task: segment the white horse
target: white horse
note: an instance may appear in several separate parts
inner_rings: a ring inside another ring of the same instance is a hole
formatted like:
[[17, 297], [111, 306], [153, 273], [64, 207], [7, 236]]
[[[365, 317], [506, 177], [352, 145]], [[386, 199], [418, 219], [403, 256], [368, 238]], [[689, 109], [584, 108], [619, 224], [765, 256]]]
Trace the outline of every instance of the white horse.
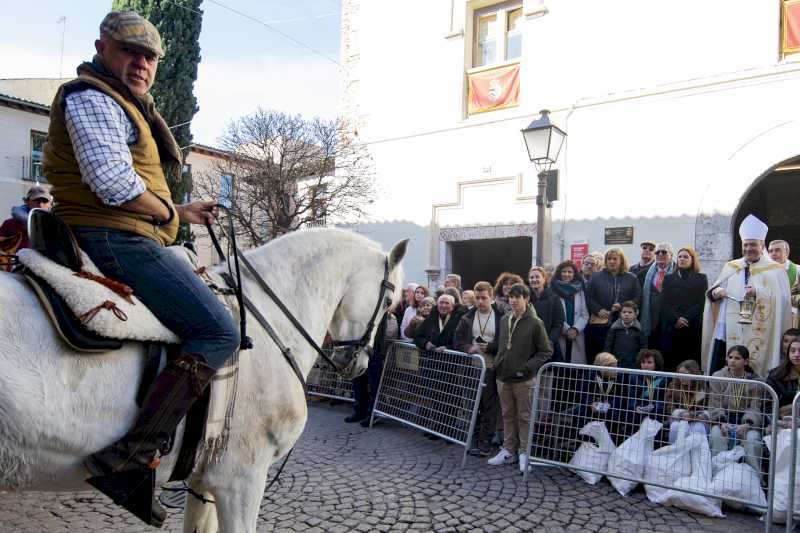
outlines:
[[[144, 351], [140, 343], [128, 342], [120, 350], [98, 355], [72, 351], [60, 340], [32, 290], [20, 275], [0, 274], [0, 472], [0, 490], [78, 491], [92, 489], [84, 481], [89, 475], [81, 464], [87, 456], [121, 438], [132, 424], [137, 413], [135, 397], [143, 369]], [[306, 399], [299, 379], [260, 325], [250, 317], [248, 331], [254, 342], [254, 349], [241, 352], [239, 386], [228, 448], [219, 463], [197, 466], [187, 483], [216, 504], [203, 504], [189, 496], [184, 516], [184, 532], [254, 532], [270, 464], [288, 452], [302, 433], [307, 417]], [[398, 301], [402, 279], [401, 261], [406, 252], [407, 240], [397, 243], [387, 255], [376, 244], [356, 234], [327, 228], [293, 233], [246, 253], [248, 259], [319, 345], [328, 330], [334, 340], [361, 339], [380, 294], [386, 291], [377, 319], [386, 311], [389, 303]], [[303, 375], [308, 376], [317, 355], [251, 277], [242, 272], [244, 292], [269, 320], [296, 357]], [[170, 455], [162, 459], [157, 482], [166, 482], [180, 446], [180, 435]], [[396, 288], [393, 295], [380, 286], [388, 260], [389, 280]], [[360, 349], [354, 375], [366, 369], [368, 355]]]

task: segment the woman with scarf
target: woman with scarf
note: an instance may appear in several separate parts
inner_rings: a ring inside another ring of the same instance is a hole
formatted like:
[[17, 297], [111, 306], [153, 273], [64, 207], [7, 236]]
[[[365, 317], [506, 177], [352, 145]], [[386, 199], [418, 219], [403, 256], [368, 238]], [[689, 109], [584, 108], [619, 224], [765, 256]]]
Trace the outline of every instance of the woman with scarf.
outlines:
[[663, 281], [660, 326], [661, 330], [660, 341], [666, 371], [674, 371], [680, 361], [687, 358], [700, 359], [701, 341], [705, 295], [708, 284], [706, 275], [699, 272], [700, 264], [696, 251], [689, 246], [679, 249], [677, 256], [677, 269], [671, 274], [666, 276]]
[[568, 260], [559, 264], [556, 268], [551, 286], [551, 290], [560, 298], [564, 309], [565, 319], [561, 335], [558, 342], [565, 362], [569, 363], [586, 364], [584, 329], [588, 323], [589, 315], [586, 304], [583, 279], [579, 270], [573, 261]]

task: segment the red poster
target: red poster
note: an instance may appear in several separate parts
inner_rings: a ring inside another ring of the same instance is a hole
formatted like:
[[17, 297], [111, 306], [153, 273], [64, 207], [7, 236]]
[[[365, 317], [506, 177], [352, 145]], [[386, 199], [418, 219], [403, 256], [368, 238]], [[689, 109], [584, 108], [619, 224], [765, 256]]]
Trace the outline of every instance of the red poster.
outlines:
[[576, 244], [571, 244], [570, 249], [570, 258], [580, 269], [582, 260], [589, 252], [589, 247], [588, 243], [580, 243]]
[[800, 52], [800, 0], [786, 0], [783, 6], [782, 35], [783, 33], [782, 53], [791, 53]]
[[516, 64], [475, 73], [469, 75], [469, 99], [468, 110], [469, 114], [484, 112], [518, 105], [520, 85], [519, 74], [519, 64]]

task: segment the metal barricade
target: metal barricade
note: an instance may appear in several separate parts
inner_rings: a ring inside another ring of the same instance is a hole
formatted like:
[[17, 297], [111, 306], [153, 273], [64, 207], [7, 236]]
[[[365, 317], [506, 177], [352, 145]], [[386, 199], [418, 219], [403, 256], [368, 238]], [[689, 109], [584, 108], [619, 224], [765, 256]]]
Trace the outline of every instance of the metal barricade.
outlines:
[[[527, 451], [532, 464], [542, 463], [644, 484], [651, 500], [659, 501], [658, 488], [714, 498], [764, 510], [767, 532], [771, 523], [774, 492], [775, 464], [763, 443], [764, 435], [771, 439], [771, 450], [776, 450], [777, 434], [778, 398], [774, 390], [762, 381], [561, 363], [548, 363], [540, 369], [532, 389], [532, 408]], [[610, 450], [620, 447], [626, 442], [627, 459], [609, 465]], [[749, 494], [751, 499], [736, 496], [731, 488], [737, 486], [739, 494]], [[765, 499], [755, 497], [765, 487]], [[641, 428], [642, 434], [629, 441]], [[659, 495], [670, 497], [663, 489]]]
[[401, 423], [432, 434], [465, 447], [462, 465], [466, 462], [466, 455], [472, 441], [486, 369], [482, 356], [453, 351], [421, 351], [413, 344], [394, 342], [388, 351], [370, 423], [374, 422], [376, 416], [395, 420]]
[[[307, 379], [307, 390], [309, 395], [336, 399], [344, 401], [353, 402], [352, 385], [351, 381], [343, 378], [333, 370], [329, 366], [324, 360], [318, 358], [311, 370]], [[330, 353], [331, 349], [326, 351]]]
[[797, 473], [797, 449], [798, 445], [797, 438], [798, 421], [797, 419], [800, 412], [800, 393], [797, 393], [793, 400], [791, 414], [792, 419], [791, 424], [791, 455], [790, 474], [788, 480], [788, 493], [786, 515], [786, 533], [793, 531], [795, 486]]

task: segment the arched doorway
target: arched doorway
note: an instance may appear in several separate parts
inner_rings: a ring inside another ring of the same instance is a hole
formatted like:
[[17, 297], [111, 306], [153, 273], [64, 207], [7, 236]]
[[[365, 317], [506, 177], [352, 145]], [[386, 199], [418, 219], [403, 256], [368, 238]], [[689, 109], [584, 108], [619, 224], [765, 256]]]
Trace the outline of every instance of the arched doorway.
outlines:
[[789, 242], [791, 248], [791, 261], [800, 262], [800, 195], [800, 156], [780, 164], [754, 183], [752, 187], [744, 194], [732, 218], [733, 257], [739, 257], [741, 253], [741, 241], [738, 231], [741, 221], [749, 214], [755, 215], [769, 226], [767, 242], [776, 239], [781, 239]]

